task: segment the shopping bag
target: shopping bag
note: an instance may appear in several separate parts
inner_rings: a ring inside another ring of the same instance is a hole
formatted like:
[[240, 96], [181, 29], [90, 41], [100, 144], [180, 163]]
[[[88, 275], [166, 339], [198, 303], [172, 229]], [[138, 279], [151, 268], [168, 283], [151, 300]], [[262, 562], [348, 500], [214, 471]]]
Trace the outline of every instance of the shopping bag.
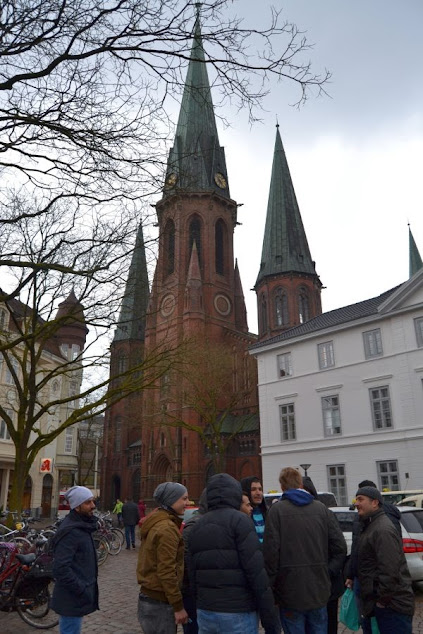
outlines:
[[371, 626], [372, 634], [380, 634], [380, 631], [378, 627], [377, 621], [375, 617], [371, 617]]
[[354, 631], [358, 631], [360, 628], [360, 619], [356, 601], [354, 593], [350, 588], [347, 588], [344, 593], [341, 599], [340, 612], [339, 620], [351, 630]]

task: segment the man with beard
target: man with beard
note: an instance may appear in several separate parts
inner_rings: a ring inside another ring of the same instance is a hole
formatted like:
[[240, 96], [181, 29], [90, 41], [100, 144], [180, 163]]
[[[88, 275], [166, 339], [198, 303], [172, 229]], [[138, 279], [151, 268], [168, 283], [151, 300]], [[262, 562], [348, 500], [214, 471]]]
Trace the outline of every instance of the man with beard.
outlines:
[[263, 543], [264, 532], [267, 512], [267, 508], [264, 500], [263, 489], [260, 479], [256, 476], [252, 476], [241, 479], [241, 484], [242, 490], [248, 494], [253, 509], [251, 516], [253, 520], [256, 532], [258, 536], [260, 543]]

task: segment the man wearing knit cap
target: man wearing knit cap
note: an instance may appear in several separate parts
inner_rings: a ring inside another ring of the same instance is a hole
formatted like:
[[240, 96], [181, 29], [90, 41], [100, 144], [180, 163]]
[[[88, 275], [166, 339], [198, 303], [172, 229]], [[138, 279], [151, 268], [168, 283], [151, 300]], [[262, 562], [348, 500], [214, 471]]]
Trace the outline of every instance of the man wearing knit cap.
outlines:
[[362, 526], [358, 546], [358, 577], [360, 585], [363, 617], [362, 624], [363, 634], [372, 634], [371, 617], [375, 616], [381, 634], [412, 634], [412, 618], [414, 611], [414, 596], [411, 581], [400, 538], [392, 522], [387, 516], [382, 507], [383, 503], [382, 495], [376, 487], [364, 486], [357, 490], [355, 503]]
[[187, 624], [188, 616], [184, 608], [181, 590], [184, 567], [184, 549], [182, 537], [180, 533], [184, 511], [189, 501], [186, 487], [176, 482], [164, 482], [155, 489], [153, 496], [159, 508], [146, 518], [141, 528], [141, 545], [138, 558], [137, 577], [140, 588], [138, 607], [138, 618], [145, 634], [174, 634], [178, 624]]
[[88, 488], [81, 486], [74, 486], [66, 492], [65, 496], [69, 503], [71, 510], [62, 523], [53, 539], [54, 556], [53, 573], [55, 581], [52, 600], [52, 609], [59, 614], [60, 634], [80, 634], [82, 625], [82, 617], [98, 609], [97, 556], [92, 536], [97, 527], [97, 521], [93, 514], [95, 507], [92, 493]]

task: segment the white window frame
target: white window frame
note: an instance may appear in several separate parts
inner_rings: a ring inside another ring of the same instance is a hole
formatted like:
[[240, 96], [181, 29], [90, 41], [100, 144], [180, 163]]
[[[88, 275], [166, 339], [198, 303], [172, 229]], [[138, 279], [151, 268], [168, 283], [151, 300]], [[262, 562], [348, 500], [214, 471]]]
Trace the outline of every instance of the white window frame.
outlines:
[[348, 504], [347, 481], [345, 464], [335, 464], [331, 465], [327, 465], [327, 474], [328, 488], [335, 496], [339, 506], [347, 506]]
[[[11, 371], [5, 361], [5, 383], [9, 385], [15, 385], [15, 381], [14, 380]], [[17, 376], [19, 377], [19, 363], [17, 359], [13, 357], [11, 359], [10, 358], [13, 369], [14, 369]]]
[[296, 441], [296, 432], [295, 409], [295, 403], [288, 403], [279, 406], [280, 427], [281, 433], [281, 441], [285, 442]]
[[330, 437], [340, 435], [342, 434], [340, 408], [339, 395], [328, 395], [321, 397], [322, 412], [324, 431], [325, 437]]
[[293, 372], [292, 365], [292, 353], [290, 352], [277, 355], [278, 378], [284, 378], [290, 376], [292, 376]]
[[371, 330], [363, 332], [363, 339], [365, 358], [368, 359], [376, 358], [382, 356], [383, 356], [383, 350], [381, 332], [381, 328], [376, 328]]
[[397, 491], [401, 490], [400, 483], [400, 476], [399, 471], [398, 460], [393, 459], [391, 460], [376, 461], [377, 469], [380, 490], [388, 490]]
[[414, 319], [414, 323], [416, 336], [416, 342], [418, 347], [423, 347], [423, 317], [419, 317]]
[[333, 340], [318, 344], [318, 351], [319, 369], [323, 370], [335, 366], [334, 348], [333, 344]]
[[[391, 429], [394, 427], [393, 422], [392, 410], [389, 386], [385, 385], [372, 388], [369, 389], [369, 393], [373, 424], [373, 428], [375, 431], [379, 431], [387, 429]], [[378, 424], [378, 420], [379, 416], [381, 424]], [[386, 394], [381, 393], [386, 389]]]
[[69, 454], [73, 454], [74, 434], [73, 428], [74, 427], [70, 426], [66, 428], [65, 432], [64, 449], [64, 453]]
[[[11, 439], [9, 431], [6, 425], [6, 421], [0, 416], [0, 441], [10, 441]], [[5, 411], [9, 417], [13, 418], [13, 414], [12, 410], [5, 408]]]

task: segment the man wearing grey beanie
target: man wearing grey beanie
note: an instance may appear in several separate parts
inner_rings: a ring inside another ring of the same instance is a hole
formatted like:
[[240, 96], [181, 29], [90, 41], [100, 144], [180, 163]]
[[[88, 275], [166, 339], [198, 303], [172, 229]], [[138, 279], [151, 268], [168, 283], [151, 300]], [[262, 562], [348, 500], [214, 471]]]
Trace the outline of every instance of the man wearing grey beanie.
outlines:
[[184, 608], [181, 590], [184, 565], [184, 547], [180, 531], [184, 511], [189, 501], [186, 486], [176, 482], [165, 482], [158, 485], [153, 494], [154, 499], [158, 505], [158, 509], [146, 517], [141, 528], [141, 541], [137, 569], [137, 577], [140, 588], [138, 607], [138, 618], [145, 634], [173, 634], [178, 624], [187, 624], [188, 616]]
[[74, 486], [67, 491], [65, 496], [69, 503], [71, 510], [62, 523], [53, 539], [54, 556], [53, 573], [55, 583], [52, 599], [52, 609], [59, 614], [60, 634], [80, 634], [82, 625], [82, 617], [99, 609], [98, 600], [97, 569], [97, 556], [92, 535], [97, 528], [97, 520], [93, 514], [95, 507], [92, 493], [88, 488], [81, 486]]

